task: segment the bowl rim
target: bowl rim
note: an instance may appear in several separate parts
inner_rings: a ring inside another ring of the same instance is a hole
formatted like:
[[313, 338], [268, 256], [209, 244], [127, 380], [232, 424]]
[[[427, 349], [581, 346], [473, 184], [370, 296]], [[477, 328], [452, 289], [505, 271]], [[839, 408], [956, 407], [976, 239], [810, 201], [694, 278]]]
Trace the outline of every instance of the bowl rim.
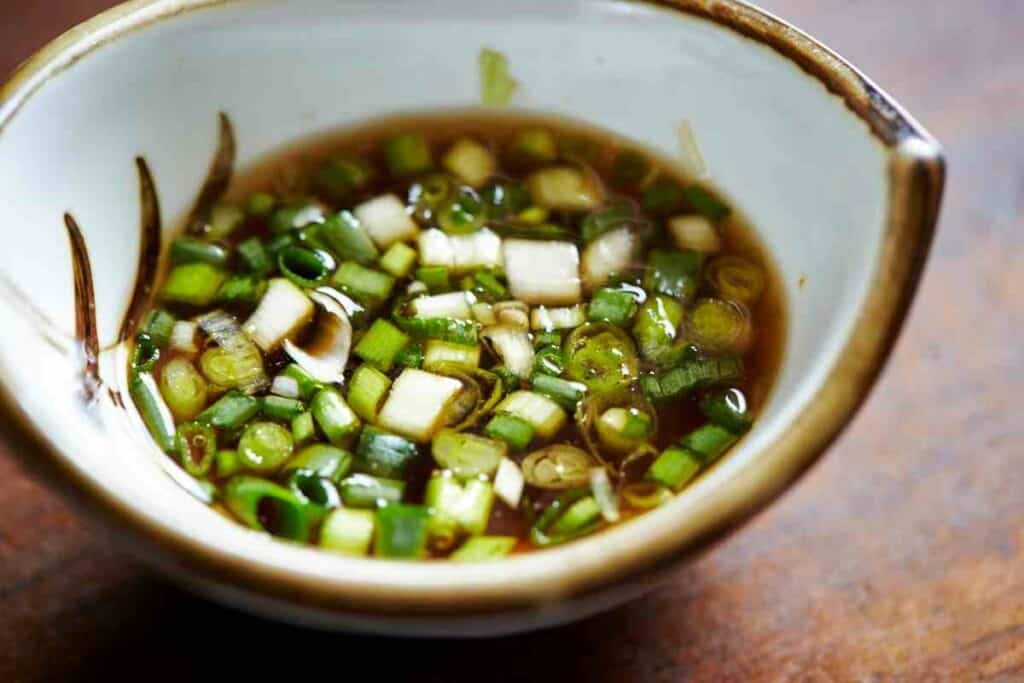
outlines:
[[[734, 528], [748, 521], [806, 471], [848, 424], [869, 393], [890, 354], [911, 305], [934, 236], [945, 177], [945, 158], [938, 142], [879, 87], [832, 50], [790, 24], [744, 0], [642, 0], [646, 4], [703, 18], [771, 48], [837, 95], [885, 147], [889, 161], [886, 226], [869, 288], [841, 351], [809, 403], [776, 440], [761, 451], [778, 461], [770, 472], [739, 473], [731, 485], [737, 490], [724, 510], [701, 510], [703, 521], [696, 535], [662, 534], [609, 563], [594, 563], [582, 571], [563, 568], [557, 583], [535, 575], [513, 585], [483, 582], [467, 588], [440, 582], [416, 582], [390, 594], [344, 576], [302, 575], [265, 563], [257, 564], [200, 543], [179, 529], [161, 526], [83, 475], [20, 408], [9, 385], [0, 379], [0, 434], [23, 465], [110, 526], [125, 532], [136, 555], [184, 578], [198, 576], [225, 590], [245, 589], [284, 605], [375, 616], [415, 615], [419, 618], [477, 616], [499, 611], [531, 610], [553, 598], [587, 600], [615, 582], [647, 583], [677, 561], [701, 552]], [[88, 53], [135, 30], [199, 9], [243, 2], [248, 0], [134, 0], [114, 7], [70, 29], [26, 60], [0, 89], [0, 133], [38, 89]], [[343, 561], [382, 563], [377, 559]], [[543, 554], [564, 553], [561, 548]]]

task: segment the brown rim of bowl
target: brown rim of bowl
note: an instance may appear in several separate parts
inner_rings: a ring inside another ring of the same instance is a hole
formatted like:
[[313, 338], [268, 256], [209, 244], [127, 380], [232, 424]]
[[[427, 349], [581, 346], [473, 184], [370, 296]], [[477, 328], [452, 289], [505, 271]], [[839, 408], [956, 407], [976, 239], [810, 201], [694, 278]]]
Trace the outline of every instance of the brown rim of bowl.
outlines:
[[[730, 483], [731, 491], [721, 510], [705, 510], [706, 524], [690, 539], [664, 535], [652, 539], [634, 553], [575, 574], [553, 587], [534, 580], [518, 586], [484, 587], [463, 594], [457, 586], [439, 589], [404, 587], [392, 594], [368, 593], [365, 587], [341, 580], [298, 576], [284, 569], [252, 564], [196, 542], [182, 532], [158, 525], [82, 475], [28, 418], [13, 397], [10, 388], [0, 382], [0, 432], [20, 461], [95, 515], [129, 534], [137, 552], [166, 570], [179, 575], [198, 575], [220, 587], [243, 588], [294, 606], [346, 611], [366, 615], [416, 615], [421, 618], [487, 615], [492, 612], [533, 608], [548, 599], [593, 597], [598, 590], [620, 580], [639, 582], [662, 572], [675, 561], [706, 549], [727, 530], [741, 525], [771, 501], [810, 466], [845, 427], [865, 398], [887, 359], [913, 299], [936, 227], [946, 167], [939, 144], [886, 94], [834, 52], [780, 19], [738, 0], [654, 0], [653, 5], [705, 18], [768, 46], [821, 82], [864, 121], [889, 152], [889, 183], [887, 224], [870, 289], [842, 351], [816, 394], [781, 437], [758, 454], [759, 459], [771, 459], [774, 465], [759, 472], [740, 471]], [[240, 0], [137, 0], [115, 7], [68, 31], [27, 60], [0, 91], [0, 133], [36, 89], [97, 47], [137, 29], [182, 13]]]

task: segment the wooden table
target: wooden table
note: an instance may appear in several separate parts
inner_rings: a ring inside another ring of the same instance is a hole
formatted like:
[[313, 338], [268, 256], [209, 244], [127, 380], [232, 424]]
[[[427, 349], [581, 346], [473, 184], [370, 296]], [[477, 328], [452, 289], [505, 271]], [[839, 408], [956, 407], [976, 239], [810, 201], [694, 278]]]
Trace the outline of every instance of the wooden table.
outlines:
[[[355, 658], [377, 667], [387, 681], [418, 677], [441, 681], [488, 679], [530, 680], [855, 681], [1024, 681], [1024, 431], [1021, 407], [1024, 373], [1024, 3], [1014, 0], [765, 0], [764, 4], [827, 42], [889, 88], [946, 145], [952, 170], [942, 223], [919, 297], [891, 363], [864, 409], [830, 454], [777, 504], [657, 592], [622, 609], [554, 631], [484, 642], [404, 642], [313, 633], [253, 619], [191, 597], [115, 552], [104, 534], [90, 528], [68, 507], [0, 456], [0, 680], [118, 680], [123, 673], [145, 680], [181, 680], [210, 671], [205, 659], [245, 642], [228, 671], [261, 670], [272, 659], [286, 659], [297, 677], [318, 663], [330, 663], [342, 680]], [[0, 4], [0, 71], [6, 71], [48, 37], [112, 2], [107, 0], [7, 0]]]

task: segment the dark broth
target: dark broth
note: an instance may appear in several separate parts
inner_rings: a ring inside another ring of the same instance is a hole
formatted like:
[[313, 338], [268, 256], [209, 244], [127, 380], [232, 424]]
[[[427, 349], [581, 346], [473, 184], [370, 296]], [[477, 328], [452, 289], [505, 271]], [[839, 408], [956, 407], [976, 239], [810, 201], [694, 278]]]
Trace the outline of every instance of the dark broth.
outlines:
[[[542, 128], [553, 134], [558, 144], [559, 163], [577, 164], [597, 176], [606, 191], [604, 205], [621, 200], [642, 208], [646, 191], [655, 183], [674, 183], [681, 187], [694, 185], [665, 157], [649, 152], [611, 133], [562, 118], [472, 110], [394, 116], [300, 141], [254, 163], [235, 176], [225, 201], [243, 205], [255, 192], [273, 193], [280, 202], [313, 197], [333, 211], [354, 206], [385, 193], [393, 193], [404, 200], [414, 179], [394, 179], [385, 170], [384, 143], [400, 133], [422, 134], [437, 160], [454, 141], [469, 137], [481, 143], [499, 160], [496, 179], [523, 178], [527, 172], [503, 162], [515, 137], [521, 130]], [[749, 308], [754, 340], [742, 355], [744, 378], [729, 384], [745, 394], [749, 415], [756, 416], [767, 399], [779, 366], [785, 341], [786, 318], [781, 283], [765, 248], [749, 224], [733, 206], [728, 216], [714, 223], [721, 241], [721, 253], [739, 256], [756, 266], [764, 276], [764, 290]], [[697, 402], [707, 392], [703, 388], [656, 406], [658, 431], [650, 440], [658, 451], [668, 448], [708, 421]], [[532, 515], [539, 514], [562, 493], [526, 486], [531, 508], [525, 513], [496, 499], [485, 534], [517, 536], [516, 552], [536, 547], [528, 540]], [[340, 156], [360, 157], [376, 170], [374, 180], [348, 194], [342, 204], [322, 193], [312, 179], [325, 160]], [[434, 468], [429, 443], [420, 443], [420, 459], [407, 471], [404, 503], [419, 503]], [[237, 229], [218, 242], [232, 253], [229, 269], [239, 270], [239, 258], [233, 251], [244, 239], [270, 237], [268, 218], [248, 215]], [[254, 309], [253, 303], [216, 302], [203, 307], [164, 301], [163, 308], [183, 320], [217, 307], [244, 321]], [[673, 244], [663, 228], [667, 217], [650, 214], [641, 208], [639, 212], [650, 219], [655, 229], [643, 251]], [[570, 415], [565, 427], [552, 441], [532, 444], [526, 454], [554, 442], [586, 447]], [[166, 365], [177, 357], [197, 362], [197, 355], [165, 348], [150, 371], [159, 378]], [[279, 348], [264, 355], [265, 372], [272, 378], [291, 362]], [[582, 212], [550, 211], [547, 222], [577, 230]], [[258, 521], [281, 517], [279, 506], [263, 497], [256, 506]], [[235, 448], [240, 430], [217, 430], [219, 449]], [[649, 171], [623, 178], [626, 159], [641, 160]], [[204, 476], [222, 492], [228, 477], [220, 477], [216, 465]], [[683, 200], [670, 215], [696, 213], [696, 208]], [[429, 556], [446, 556], [451, 549], [439, 549], [431, 542]], [[698, 297], [714, 294], [707, 282], [701, 282]], [[643, 511], [623, 504], [623, 519]], [[348, 381], [359, 360], [352, 356], [345, 376]], [[730, 203], [702, 182], [701, 186], [720, 202]], [[484, 349], [481, 368], [496, 364]], [[410, 277], [398, 281], [394, 292], [402, 292]], [[258, 475], [284, 483], [274, 472]], [[644, 372], [654, 372], [653, 364], [642, 362]], [[315, 530], [304, 540], [316, 544]], [[515, 453], [512, 459], [520, 462], [526, 453]], [[377, 312], [387, 318], [390, 306]], [[388, 372], [393, 381], [401, 368]], [[306, 331], [295, 340], [301, 342], [310, 334]], [[341, 444], [354, 451], [356, 442]], [[232, 506], [217, 502], [225, 512]], [[487, 418], [472, 432], [479, 433]], [[366, 328], [357, 326], [356, 337]]]

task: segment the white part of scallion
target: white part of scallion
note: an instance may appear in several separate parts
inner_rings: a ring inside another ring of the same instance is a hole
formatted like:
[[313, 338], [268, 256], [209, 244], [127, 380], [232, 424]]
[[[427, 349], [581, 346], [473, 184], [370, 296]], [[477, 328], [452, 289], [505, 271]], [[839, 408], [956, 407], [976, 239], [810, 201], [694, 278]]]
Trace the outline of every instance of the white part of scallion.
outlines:
[[514, 509], [518, 508], [523, 492], [525, 481], [519, 466], [513, 461], [507, 458], [503, 458], [498, 467], [494, 480], [494, 491], [497, 497]]
[[428, 369], [434, 368], [446, 364], [453, 364], [469, 369], [475, 369], [479, 366], [480, 356], [480, 345], [470, 345], [456, 344], [440, 340], [433, 339], [427, 341], [425, 348], [423, 366]]
[[515, 327], [503, 325], [495, 325], [482, 330], [481, 336], [488, 341], [496, 353], [510, 372], [521, 379], [527, 379], [532, 371], [535, 354], [532, 342], [529, 335], [525, 330]]
[[462, 388], [462, 383], [450, 377], [435, 374], [416, 369], [405, 369], [393, 383], [390, 393], [378, 415], [379, 424], [386, 429], [419, 442], [428, 442], [440, 425], [441, 420], [450, 404]]
[[354, 213], [361, 224], [378, 248], [385, 249], [394, 243], [416, 238], [419, 231], [417, 226], [409, 214], [404, 203], [395, 194], [387, 194], [376, 197], [361, 204], [354, 209]]
[[285, 398], [298, 399], [301, 393], [297, 380], [289, 376], [281, 374], [274, 377], [270, 389], [271, 393]]
[[316, 336], [303, 348], [288, 339], [283, 340], [283, 347], [286, 353], [315, 379], [323, 383], [342, 383], [351, 348], [352, 336], [352, 324], [344, 308], [327, 292], [334, 292], [329, 288], [323, 288], [309, 293], [310, 297], [322, 311], [317, 320]]
[[639, 242], [631, 228], [621, 228], [604, 234], [590, 243], [583, 252], [581, 274], [586, 287], [590, 292], [604, 285], [613, 274], [624, 272], [632, 265]]
[[443, 164], [444, 168], [472, 187], [479, 188], [494, 174], [496, 167], [496, 162], [492, 153], [484, 146], [469, 138], [461, 138], [454, 143], [443, 158]]
[[262, 351], [269, 351], [280, 345], [283, 340], [295, 334], [312, 319], [314, 312], [314, 304], [301, 288], [285, 278], [276, 278], [269, 281], [267, 289], [255, 310], [244, 324], [243, 329]]
[[582, 304], [568, 307], [551, 307], [539, 306], [532, 309], [531, 314], [531, 327], [535, 330], [541, 330], [546, 331], [564, 329], [574, 329], [586, 322], [586, 310]]
[[472, 315], [475, 320], [485, 326], [496, 324], [496, 319], [493, 306], [485, 302], [476, 302], [471, 307]]
[[198, 324], [193, 321], [178, 320], [173, 324], [169, 338], [169, 346], [173, 349], [187, 353], [194, 353], [198, 351], [198, 347], [196, 343], [196, 337], [198, 329]]
[[590, 484], [593, 495], [599, 506], [604, 519], [609, 522], [615, 522], [620, 519], [619, 502], [613, 486], [604, 467], [595, 467], [590, 472]]
[[705, 253], [718, 253], [722, 248], [721, 239], [713, 223], [707, 217], [696, 215], [679, 215], [669, 219], [667, 223], [668, 231], [677, 247], [681, 249], [689, 249]]
[[418, 297], [412, 301], [412, 309], [415, 316], [421, 318], [446, 318], [469, 319], [473, 318], [471, 307], [473, 302], [471, 294], [459, 291], [436, 295]]
[[576, 245], [570, 242], [506, 239], [503, 245], [504, 262], [510, 290], [514, 297], [529, 304], [563, 305], [579, 303], [582, 295], [579, 268], [579, 253]]
[[465, 235], [449, 235], [435, 228], [420, 232], [418, 239], [418, 247], [420, 262], [422, 266], [443, 266], [457, 274], [487, 268], [496, 268], [502, 266], [502, 239], [495, 233], [487, 228]]
[[559, 405], [548, 397], [526, 390], [520, 390], [508, 395], [495, 409], [496, 413], [506, 412], [518, 417], [530, 423], [534, 430], [535, 436], [540, 439], [549, 439], [556, 435], [564, 425], [567, 418], [565, 413]]
[[550, 209], [576, 211], [587, 211], [598, 207], [603, 200], [603, 192], [598, 182], [579, 168], [568, 166], [554, 166], [534, 172], [526, 180], [530, 195], [537, 205]]

